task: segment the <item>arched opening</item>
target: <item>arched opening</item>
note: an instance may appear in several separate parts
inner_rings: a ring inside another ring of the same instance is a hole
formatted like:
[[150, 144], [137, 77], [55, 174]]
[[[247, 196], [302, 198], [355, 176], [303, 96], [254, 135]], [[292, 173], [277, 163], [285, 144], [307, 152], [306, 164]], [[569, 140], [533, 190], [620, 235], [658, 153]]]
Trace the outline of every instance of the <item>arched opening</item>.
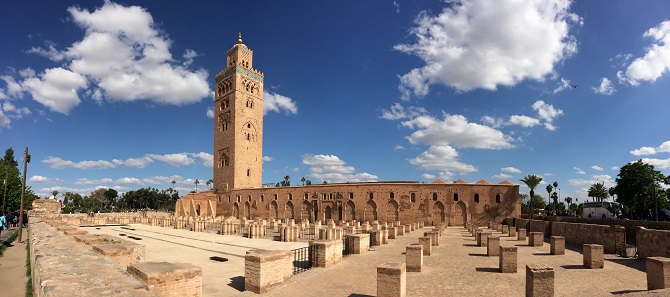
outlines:
[[301, 209], [301, 214], [300, 218], [301, 220], [305, 220], [309, 222], [311, 221], [312, 213], [312, 207], [310, 202], [306, 200], [302, 202]]
[[377, 220], [377, 207], [376, 203], [372, 200], [368, 200], [365, 207], [364, 216], [364, 221], [372, 221]]
[[330, 206], [326, 206], [324, 210], [325, 215], [325, 219], [328, 220], [328, 219], [332, 219], [332, 210]]
[[251, 209], [250, 204], [251, 203], [247, 202], [245, 204], [245, 218], [247, 219], [251, 219]]
[[496, 203], [500, 203], [501, 197], [501, 195], [500, 194], [496, 194], [495, 201]]
[[458, 194], [456, 193], [454, 193], [453, 200], [455, 201], [459, 201]]
[[270, 212], [270, 216], [273, 218], [278, 219], [279, 217], [278, 210], [278, 206], [276, 201], [271, 201], [273, 202], [269, 205], [271, 206]]
[[345, 209], [346, 207], [346, 211], [345, 213], [346, 217], [345, 220], [354, 220], [356, 219], [355, 214], [355, 205], [353, 201], [349, 200], [346, 204]]
[[476, 193], [474, 195], [474, 203], [479, 203], [479, 195], [480, 194]]
[[233, 206], [232, 214], [234, 218], [240, 219], [240, 214], [239, 207], [238, 203], [234, 203]]
[[444, 205], [439, 201], [434, 204], [432, 213], [433, 225], [441, 224], [445, 222], [445, 218]]
[[394, 222], [398, 221], [399, 206], [397, 202], [394, 200], [389, 200], [388, 205], [387, 203], [386, 221], [389, 222]]
[[452, 213], [453, 213], [453, 218], [452, 225], [457, 226], [465, 226], [467, 222], [467, 217], [466, 206], [464, 202], [462, 201], [457, 202], [459, 203], [453, 204], [454, 209]]
[[200, 216], [200, 204], [197, 204], [195, 209], [196, 213], [196, 216]]
[[295, 219], [294, 208], [294, 206], [292, 202], [290, 201], [288, 201], [286, 205], [285, 212], [286, 210], [286, 215], [285, 217], [289, 219]]
[[437, 193], [433, 193], [432, 196], [432, 200], [434, 201], [438, 201], [438, 195]]
[[343, 210], [341, 205], [337, 207], [338, 217], [338, 221], [341, 221], [343, 218]]

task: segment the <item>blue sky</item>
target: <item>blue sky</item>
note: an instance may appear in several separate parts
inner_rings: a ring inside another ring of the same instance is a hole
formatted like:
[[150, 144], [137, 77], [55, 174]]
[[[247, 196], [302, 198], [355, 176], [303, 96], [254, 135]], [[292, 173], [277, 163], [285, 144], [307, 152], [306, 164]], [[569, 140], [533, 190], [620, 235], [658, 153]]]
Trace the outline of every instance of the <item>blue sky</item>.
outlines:
[[[225, 67], [225, 54], [242, 32], [244, 43], [254, 51], [254, 68], [265, 73], [264, 162], [263, 183], [276, 183], [288, 174], [296, 185], [302, 176], [314, 182], [379, 181], [487, 180], [496, 183], [506, 180], [516, 183], [527, 174], [537, 174], [549, 182], [558, 181], [562, 199], [570, 195], [584, 202], [588, 186], [599, 181], [613, 187], [619, 167], [641, 158], [666, 174], [670, 173], [670, 102], [670, 1], [657, 1], [409, 1], [173, 1], [107, 1], [3, 1], [0, 12], [0, 148], [13, 147], [20, 162], [25, 145], [33, 156], [28, 170], [29, 186], [44, 198], [53, 190], [89, 193], [102, 186], [123, 192], [143, 187], [169, 188], [174, 178], [182, 195], [195, 188], [194, 179], [202, 181], [198, 190], [207, 188], [204, 182], [212, 177], [213, 121], [211, 113], [213, 76]], [[543, 183], [538, 192], [546, 197]]]

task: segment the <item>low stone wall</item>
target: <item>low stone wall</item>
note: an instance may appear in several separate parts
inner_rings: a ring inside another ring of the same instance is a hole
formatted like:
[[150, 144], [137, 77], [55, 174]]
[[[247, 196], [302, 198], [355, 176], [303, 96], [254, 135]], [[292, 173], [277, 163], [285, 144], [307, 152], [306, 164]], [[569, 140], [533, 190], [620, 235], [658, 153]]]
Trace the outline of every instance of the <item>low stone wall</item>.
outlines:
[[619, 225], [624, 227], [626, 231], [626, 238], [632, 243], [637, 238], [635, 233], [637, 227], [643, 227], [647, 229], [664, 230], [670, 230], [670, 222], [659, 221], [659, 222], [652, 221], [630, 220], [608, 219], [594, 219], [574, 217], [549, 217], [546, 219], [551, 220], [575, 223], [593, 224], [602, 225]]
[[565, 238], [565, 242], [567, 243], [579, 245], [586, 244], [598, 244], [603, 245], [606, 253], [613, 253], [624, 250], [626, 238], [623, 227], [619, 226], [598, 225], [560, 222], [551, 222], [552, 236], [561, 236]]
[[126, 268], [111, 260], [96, 254], [89, 246], [75, 242], [71, 236], [66, 236], [37, 217], [30, 217], [29, 233], [31, 270], [34, 296], [156, 296], [147, 286], [126, 272]]
[[637, 250], [639, 258], [656, 257], [670, 257], [670, 231], [666, 230], [652, 230], [640, 227], [637, 232]]
[[518, 218], [514, 220], [516, 225], [514, 226], [518, 229], [525, 229], [528, 234], [531, 232], [542, 232], [546, 238], [551, 235], [551, 222], [539, 220], [518, 219]]

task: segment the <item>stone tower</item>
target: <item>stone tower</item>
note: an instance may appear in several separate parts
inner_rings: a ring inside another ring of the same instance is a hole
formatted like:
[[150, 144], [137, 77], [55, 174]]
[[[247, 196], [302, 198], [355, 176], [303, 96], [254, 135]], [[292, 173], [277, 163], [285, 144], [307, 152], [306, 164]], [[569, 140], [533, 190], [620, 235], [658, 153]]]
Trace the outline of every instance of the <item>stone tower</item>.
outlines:
[[241, 188], [262, 187], [262, 151], [263, 129], [263, 73], [253, 68], [253, 52], [242, 41], [241, 33], [237, 42], [226, 54], [227, 67], [216, 75], [214, 87], [215, 94], [214, 119], [214, 187], [216, 192]]

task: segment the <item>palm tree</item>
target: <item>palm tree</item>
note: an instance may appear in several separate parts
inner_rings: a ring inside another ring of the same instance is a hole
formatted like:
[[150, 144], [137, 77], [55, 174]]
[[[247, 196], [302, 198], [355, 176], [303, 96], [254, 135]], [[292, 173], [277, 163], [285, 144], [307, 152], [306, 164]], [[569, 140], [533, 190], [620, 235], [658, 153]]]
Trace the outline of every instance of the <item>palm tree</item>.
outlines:
[[[536, 175], [528, 175], [519, 181], [523, 183], [530, 188], [530, 193], [529, 197], [530, 197], [534, 197], [535, 195], [534, 189], [542, 182], [542, 178]], [[533, 198], [531, 198], [530, 209], [530, 218], [532, 219], [533, 210], [532, 199]]]
[[301, 177], [301, 181], [303, 186], [305, 186], [305, 181], [306, 181], [305, 177]]
[[285, 176], [283, 181], [281, 181], [281, 186], [290, 186], [290, 177], [291, 176], [287, 175]]
[[570, 206], [572, 202], [572, 197], [568, 197], [570, 196], [567, 197], [564, 199], [565, 201], [568, 205], [568, 209], [570, 209]]
[[208, 187], [211, 191], [211, 189], [210, 185], [213, 184], [213, 180], [212, 179], [208, 179], [210, 180], [206, 180], [208, 181], [206, 183]]
[[173, 189], [176, 183], [176, 181], [174, 180], [171, 181], [172, 187]]
[[615, 187], [610, 187], [608, 191], [610, 197], [611, 196], [613, 199], [614, 201], [614, 197], [616, 193], [615, 191], [616, 191]]
[[55, 190], [54, 190], [51, 192], [55, 200], [56, 199], [57, 199], [56, 197], [59, 193], [59, 191]]
[[609, 193], [608, 194], [608, 190], [604, 185], [604, 183], [598, 183], [591, 185], [591, 186], [588, 191], [588, 196], [598, 200], [598, 201], [602, 201], [608, 197]]
[[200, 182], [197, 178], [194, 182], [195, 186], [195, 190], [197, 194], [197, 186]]

